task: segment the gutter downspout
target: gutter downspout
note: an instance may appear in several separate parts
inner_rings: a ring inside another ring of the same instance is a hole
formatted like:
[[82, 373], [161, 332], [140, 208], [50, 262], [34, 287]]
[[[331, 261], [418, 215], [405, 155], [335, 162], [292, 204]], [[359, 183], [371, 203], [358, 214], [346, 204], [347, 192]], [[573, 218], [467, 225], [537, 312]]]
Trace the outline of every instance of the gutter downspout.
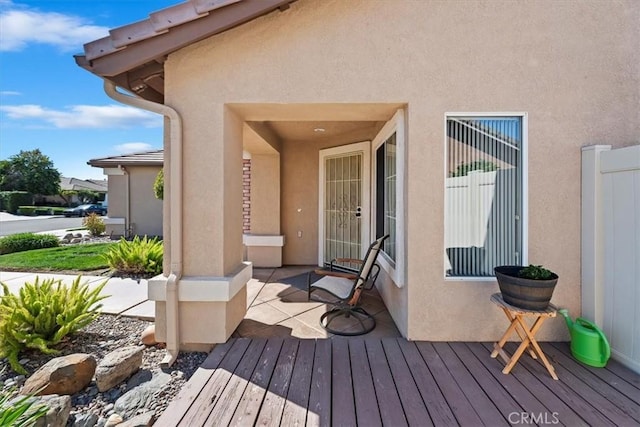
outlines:
[[128, 232], [131, 228], [131, 220], [130, 197], [130, 176], [125, 166], [119, 165], [119, 168], [126, 177], [125, 198], [125, 205], [126, 203], [125, 210], [126, 215], [125, 222], [125, 228], [124, 233], [126, 238], [131, 237]]
[[166, 367], [171, 366], [178, 356], [180, 340], [179, 335], [179, 321], [178, 292], [179, 282], [182, 276], [183, 261], [182, 238], [182, 121], [178, 112], [171, 107], [119, 92], [114, 83], [104, 79], [104, 91], [111, 98], [126, 105], [132, 106], [160, 114], [168, 118], [170, 122], [170, 129], [169, 142], [171, 147], [170, 166], [170, 217], [171, 221], [170, 234], [171, 239], [170, 258], [170, 272], [166, 286], [166, 320], [167, 338], [166, 347], [167, 353], [161, 362], [161, 366]]

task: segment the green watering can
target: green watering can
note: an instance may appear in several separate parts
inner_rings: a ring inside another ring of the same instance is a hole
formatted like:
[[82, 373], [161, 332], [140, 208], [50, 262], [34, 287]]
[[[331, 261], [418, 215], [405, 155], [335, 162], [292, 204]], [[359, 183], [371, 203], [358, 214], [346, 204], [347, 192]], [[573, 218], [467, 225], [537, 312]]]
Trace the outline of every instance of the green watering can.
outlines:
[[602, 330], [593, 323], [583, 318], [577, 318], [574, 323], [569, 316], [567, 309], [557, 310], [565, 319], [571, 335], [571, 352], [576, 359], [585, 364], [595, 367], [605, 367], [610, 356], [610, 346], [608, 341]]

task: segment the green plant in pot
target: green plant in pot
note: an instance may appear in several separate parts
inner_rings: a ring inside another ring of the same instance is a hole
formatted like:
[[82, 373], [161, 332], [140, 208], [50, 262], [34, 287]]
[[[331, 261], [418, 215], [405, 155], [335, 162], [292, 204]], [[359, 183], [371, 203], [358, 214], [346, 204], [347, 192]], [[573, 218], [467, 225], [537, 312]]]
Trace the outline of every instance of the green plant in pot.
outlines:
[[503, 299], [507, 303], [513, 306], [529, 310], [545, 310], [548, 306], [558, 280], [558, 275], [551, 271], [540, 265], [530, 265], [526, 267], [522, 266], [500, 266], [493, 268], [498, 282]]

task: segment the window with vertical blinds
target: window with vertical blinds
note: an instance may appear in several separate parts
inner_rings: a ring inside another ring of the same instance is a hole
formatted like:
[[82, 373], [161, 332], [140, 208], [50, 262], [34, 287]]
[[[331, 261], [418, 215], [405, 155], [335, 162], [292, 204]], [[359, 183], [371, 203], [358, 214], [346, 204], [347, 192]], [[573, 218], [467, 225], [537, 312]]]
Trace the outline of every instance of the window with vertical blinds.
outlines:
[[383, 252], [388, 256], [391, 261], [396, 262], [396, 213], [397, 208], [396, 204], [397, 180], [396, 174], [397, 168], [396, 161], [396, 133], [394, 132], [385, 142], [376, 149], [376, 202], [376, 238], [380, 238], [386, 234], [390, 236], [383, 244]]
[[449, 277], [490, 277], [494, 275], [493, 268], [499, 265], [518, 265], [522, 264], [523, 242], [523, 117], [446, 116], [446, 163], [445, 198], [445, 274]]

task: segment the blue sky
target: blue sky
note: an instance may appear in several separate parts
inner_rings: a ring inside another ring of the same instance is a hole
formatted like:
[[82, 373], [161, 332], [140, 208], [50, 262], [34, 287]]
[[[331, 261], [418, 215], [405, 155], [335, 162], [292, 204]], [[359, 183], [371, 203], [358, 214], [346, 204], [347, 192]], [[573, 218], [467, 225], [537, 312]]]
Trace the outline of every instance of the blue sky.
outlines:
[[85, 179], [103, 179], [102, 169], [90, 167], [86, 163], [89, 159], [162, 148], [162, 116], [116, 103], [104, 93], [101, 79], [76, 65], [72, 55], [83, 52], [83, 44], [108, 35], [108, 30], [144, 19], [151, 13], [181, 2], [180, 0], [43, 0], [39, 1], [0, 0], [0, 159], [6, 159], [22, 150], [31, 150], [38, 148], [51, 159], [63, 176]]

